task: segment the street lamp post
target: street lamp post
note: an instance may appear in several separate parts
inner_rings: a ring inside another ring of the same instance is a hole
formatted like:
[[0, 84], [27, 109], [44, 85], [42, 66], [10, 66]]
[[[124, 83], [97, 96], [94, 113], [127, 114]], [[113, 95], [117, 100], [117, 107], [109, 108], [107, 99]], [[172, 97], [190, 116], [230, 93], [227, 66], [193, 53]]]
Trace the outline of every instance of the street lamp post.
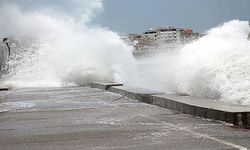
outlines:
[[8, 50], [9, 54], [8, 52], [9, 55], [8, 55], [10, 58], [10, 49], [9, 42], [8, 38], [4, 38], [3, 40], [3, 44], [4, 42], [7, 46]]

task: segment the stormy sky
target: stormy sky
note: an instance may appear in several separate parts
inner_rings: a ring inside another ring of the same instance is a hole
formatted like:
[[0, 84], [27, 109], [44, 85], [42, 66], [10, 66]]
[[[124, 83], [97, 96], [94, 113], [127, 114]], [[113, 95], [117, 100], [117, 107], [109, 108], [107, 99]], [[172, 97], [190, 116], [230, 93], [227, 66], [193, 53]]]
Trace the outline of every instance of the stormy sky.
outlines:
[[102, 14], [98, 17], [97, 21], [103, 25], [103, 26], [107, 26], [113, 30], [123, 33], [132, 33], [130, 32], [141, 33], [147, 29], [156, 27], [161, 26], [168, 26], [187, 27], [192, 28], [197, 31], [204, 32], [210, 28], [231, 20], [234, 19], [246, 20], [250, 20], [250, 0], [104, 0], [103, 5], [104, 9]]
[[4, 5], [7, 3], [13, 3], [19, 7], [24, 11], [46, 11], [60, 14], [73, 15], [83, 18], [89, 22], [89, 24], [105, 27], [122, 34], [133, 33], [141, 33], [148, 29], [161, 26], [174, 26], [194, 29], [195, 31], [204, 32], [210, 28], [231, 20], [233, 19], [246, 20], [250, 20], [250, 0], [0, 0], [0, 5]]

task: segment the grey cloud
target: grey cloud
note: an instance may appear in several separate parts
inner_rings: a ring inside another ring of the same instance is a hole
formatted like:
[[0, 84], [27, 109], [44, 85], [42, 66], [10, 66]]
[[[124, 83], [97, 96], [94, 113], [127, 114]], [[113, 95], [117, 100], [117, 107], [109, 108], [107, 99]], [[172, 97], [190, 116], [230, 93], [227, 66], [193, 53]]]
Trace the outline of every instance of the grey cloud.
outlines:
[[102, 10], [102, 0], [7, 0], [9, 1], [4, 0], [0, 0], [0, 5], [8, 4], [12, 4], [16, 5], [23, 11], [51, 11], [56, 12], [60, 14], [64, 13], [70, 15], [74, 15], [78, 17], [82, 17], [89, 19]]

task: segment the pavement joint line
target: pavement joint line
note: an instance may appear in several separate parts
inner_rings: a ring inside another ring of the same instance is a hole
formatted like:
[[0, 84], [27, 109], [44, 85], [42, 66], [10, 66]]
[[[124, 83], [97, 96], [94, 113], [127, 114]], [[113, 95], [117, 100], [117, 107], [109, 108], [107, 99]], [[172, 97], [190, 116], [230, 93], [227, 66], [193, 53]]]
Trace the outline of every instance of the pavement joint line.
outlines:
[[[200, 133], [192, 130], [190, 130], [185, 127], [179, 127], [178, 125], [165, 122], [163, 122], [163, 124], [179, 130], [187, 132], [200, 137], [207, 139], [212, 140], [221, 144], [230, 146], [237, 149], [242, 150], [248, 150], [248, 149], [244, 147], [230, 142], [223, 140], [213, 137], [209, 136], [210, 135]], [[161, 122], [157, 119], [153, 118], [151, 118], [158, 122]]]
[[212, 140], [219, 143], [230, 146], [237, 149], [242, 150], [247, 150], [247, 148], [233, 143], [220, 139], [213, 137], [210, 136], [206, 134], [204, 134], [190, 130], [184, 127], [180, 127], [176, 125], [164, 122], [164, 125], [166, 125], [180, 130], [185, 131], [197, 136], [207, 139]]

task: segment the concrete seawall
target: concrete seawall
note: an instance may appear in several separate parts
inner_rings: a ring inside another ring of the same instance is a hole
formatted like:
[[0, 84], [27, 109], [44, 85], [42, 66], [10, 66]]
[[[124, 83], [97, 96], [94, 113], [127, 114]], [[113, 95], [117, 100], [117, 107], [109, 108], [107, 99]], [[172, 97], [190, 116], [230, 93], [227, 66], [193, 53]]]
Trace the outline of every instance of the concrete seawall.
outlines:
[[94, 82], [89, 85], [94, 88], [98, 88], [106, 90], [128, 97], [132, 99], [136, 99], [142, 102], [155, 105], [162, 107], [182, 113], [205, 118], [210, 119], [217, 120], [232, 124], [241, 127], [246, 128], [250, 128], [250, 107], [248, 106], [237, 105], [225, 103], [209, 99], [198, 98], [189, 96], [170, 95], [160, 92], [148, 90], [146, 89], [129, 86], [124, 86], [118, 83], [110, 83]]

